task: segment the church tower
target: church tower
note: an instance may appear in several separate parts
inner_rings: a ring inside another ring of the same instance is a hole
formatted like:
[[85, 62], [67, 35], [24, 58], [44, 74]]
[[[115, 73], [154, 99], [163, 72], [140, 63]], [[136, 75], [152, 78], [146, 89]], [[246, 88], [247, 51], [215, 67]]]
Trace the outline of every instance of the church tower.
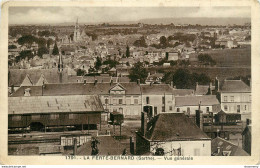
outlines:
[[80, 41], [81, 38], [79, 25], [78, 22], [78, 18], [77, 18], [74, 31], [74, 37], [73, 38], [74, 42]]
[[58, 68], [59, 82], [60, 83], [62, 83], [62, 77], [63, 67], [62, 54], [60, 54], [59, 57]]
[[58, 71], [61, 72], [63, 71], [63, 66], [62, 55], [60, 53], [59, 58], [58, 67]]

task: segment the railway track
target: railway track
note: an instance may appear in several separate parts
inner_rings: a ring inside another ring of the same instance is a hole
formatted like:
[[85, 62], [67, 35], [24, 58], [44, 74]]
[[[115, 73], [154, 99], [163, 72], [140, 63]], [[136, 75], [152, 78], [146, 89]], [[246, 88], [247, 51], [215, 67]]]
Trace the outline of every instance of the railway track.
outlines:
[[58, 138], [54, 139], [42, 139], [28, 140], [14, 140], [8, 141], [8, 145], [9, 143], [10, 145], [13, 144], [24, 144], [39, 143], [49, 143], [60, 142], [60, 139], [56, 139]]

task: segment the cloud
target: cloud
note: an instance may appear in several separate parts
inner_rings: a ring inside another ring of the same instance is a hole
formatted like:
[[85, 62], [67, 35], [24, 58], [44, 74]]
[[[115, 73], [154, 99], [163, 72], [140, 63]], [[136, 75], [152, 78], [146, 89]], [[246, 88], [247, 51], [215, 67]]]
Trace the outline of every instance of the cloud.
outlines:
[[75, 22], [76, 18], [78, 17], [80, 21], [86, 23], [103, 22], [126, 21], [137, 21], [141, 19], [154, 18], [186, 17], [251, 17], [251, 12], [249, 7], [238, 7], [234, 8], [230, 7], [169, 7], [135, 7], [137, 8], [129, 7], [39, 7], [35, 8], [31, 7], [11, 7], [9, 10], [9, 23], [14, 24], [37, 24]]

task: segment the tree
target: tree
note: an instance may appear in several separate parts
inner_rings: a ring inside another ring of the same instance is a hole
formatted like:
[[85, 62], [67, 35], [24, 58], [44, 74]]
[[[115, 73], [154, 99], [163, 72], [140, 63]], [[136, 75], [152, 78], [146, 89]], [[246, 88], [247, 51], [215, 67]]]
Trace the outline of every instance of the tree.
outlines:
[[21, 37], [17, 40], [17, 41], [19, 45], [26, 45], [30, 46], [34, 43], [32, 42], [37, 42], [37, 38], [31, 35], [25, 35]]
[[128, 58], [130, 56], [130, 52], [129, 47], [127, 44], [126, 51], [126, 57]]
[[46, 41], [44, 38], [39, 38], [37, 41], [39, 47], [46, 47], [47, 42]]
[[49, 46], [51, 45], [55, 42], [50, 38], [47, 40], [47, 48], [51, 47]]
[[165, 36], [161, 36], [160, 39], [160, 43], [162, 46], [166, 46], [167, 44], [167, 38]]
[[97, 59], [95, 65], [95, 69], [98, 70], [99, 70], [102, 64], [100, 57], [97, 57]]
[[211, 56], [208, 54], [199, 54], [198, 57], [199, 62], [203, 63], [205, 65], [215, 65], [216, 64], [215, 60], [213, 60]]
[[174, 73], [173, 78], [173, 82], [174, 86], [175, 86], [179, 89], [186, 89], [190, 88], [191, 84], [192, 84], [190, 78], [191, 80], [191, 76], [189, 71], [184, 69], [179, 69]]
[[9, 49], [16, 49], [17, 47], [18, 46], [11, 44], [13, 45], [9, 45], [8, 48]]
[[42, 58], [43, 53], [44, 54], [48, 54], [49, 52], [49, 50], [45, 47], [40, 47], [38, 50], [38, 56]]
[[57, 46], [57, 45], [56, 41], [53, 49], [53, 53], [51, 54], [55, 55], [59, 55], [59, 50]]
[[162, 148], [157, 148], [155, 154], [155, 156], [163, 156], [164, 154], [164, 149]]
[[131, 68], [129, 77], [132, 82], [137, 82], [137, 81], [139, 78], [141, 83], [145, 83], [145, 81], [148, 75], [148, 73], [143, 64], [144, 63], [138, 62], [133, 65], [135, 66]]
[[22, 51], [18, 54], [20, 55], [16, 57], [15, 56], [16, 62], [18, 62], [23, 59], [27, 58], [30, 59], [34, 57], [34, 56], [31, 50], [25, 50], [23, 51]]
[[76, 73], [77, 71], [77, 76], [84, 76], [86, 72], [86, 71], [81, 69], [77, 69]]

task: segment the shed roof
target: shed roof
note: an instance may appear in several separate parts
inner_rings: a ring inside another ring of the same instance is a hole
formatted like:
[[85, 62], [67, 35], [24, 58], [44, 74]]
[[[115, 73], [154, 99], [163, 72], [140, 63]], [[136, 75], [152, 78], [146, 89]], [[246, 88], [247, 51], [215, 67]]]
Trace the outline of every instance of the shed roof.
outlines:
[[32, 114], [39, 113], [37, 114], [43, 113], [70, 112], [68, 113], [77, 112], [100, 112], [104, 111], [103, 107], [100, 100], [98, 96], [92, 95], [71, 95], [69, 96], [40, 96], [18, 97], [9, 97], [8, 100], [8, 114], [23, 114], [34, 113]]
[[203, 106], [208, 106], [206, 105], [212, 106], [210, 105], [215, 105], [219, 104], [219, 102], [216, 97], [215, 95], [204, 95], [202, 96], [179, 96], [175, 98], [175, 103], [177, 107], [184, 106], [198, 106], [199, 104], [199, 103]]
[[[81, 83], [69, 83], [65, 84], [45, 84], [44, 87], [40, 86], [34, 86], [26, 87], [28, 86], [21, 87], [10, 97], [15, 97], [24, 96], [24, 93], [25, 89], [29, 88], [31, 89], [30, 94], [32, 96], [51, 96], [72, 95], [96, 95], [109, 94], [110, 89], [118, 83], [111, 83], [113, 84], [107, 83], [95, 83], [97, 84], [91, 83], [85, 83], [87, 84]], [[135, 82], [131, 82], [127, 83], [120, 83], [126, 90], [126, 94], [141, 94], [141, 91], [139, 85]]]
[[[228, 154], [228, 156], [249, 156], [249, 154], [243, 150], [243, 149], [232, 143], [226, 140], [219, 137], [218, 137], [214, 139], [213, 139], [211, 143], [211, 147], [212, 155], [217, 156], [225, 156], [225, 154]], [[224, 152], [220, 153], [218, 151], [218, 147], [223, 149], [221, 150]]]
[[251, 88], [247, 85], [241, 80], [225, 80], [221, 88], [220, 89], [221, 92], [251, 92]]
[[198, 127], [186, 116], [182, 113], [161, 113], [153, 118], [148, 124], [147, 127], [146, 138], [152, 141], [174, 141], [193, 140], [210, 140], [210, 138]]

